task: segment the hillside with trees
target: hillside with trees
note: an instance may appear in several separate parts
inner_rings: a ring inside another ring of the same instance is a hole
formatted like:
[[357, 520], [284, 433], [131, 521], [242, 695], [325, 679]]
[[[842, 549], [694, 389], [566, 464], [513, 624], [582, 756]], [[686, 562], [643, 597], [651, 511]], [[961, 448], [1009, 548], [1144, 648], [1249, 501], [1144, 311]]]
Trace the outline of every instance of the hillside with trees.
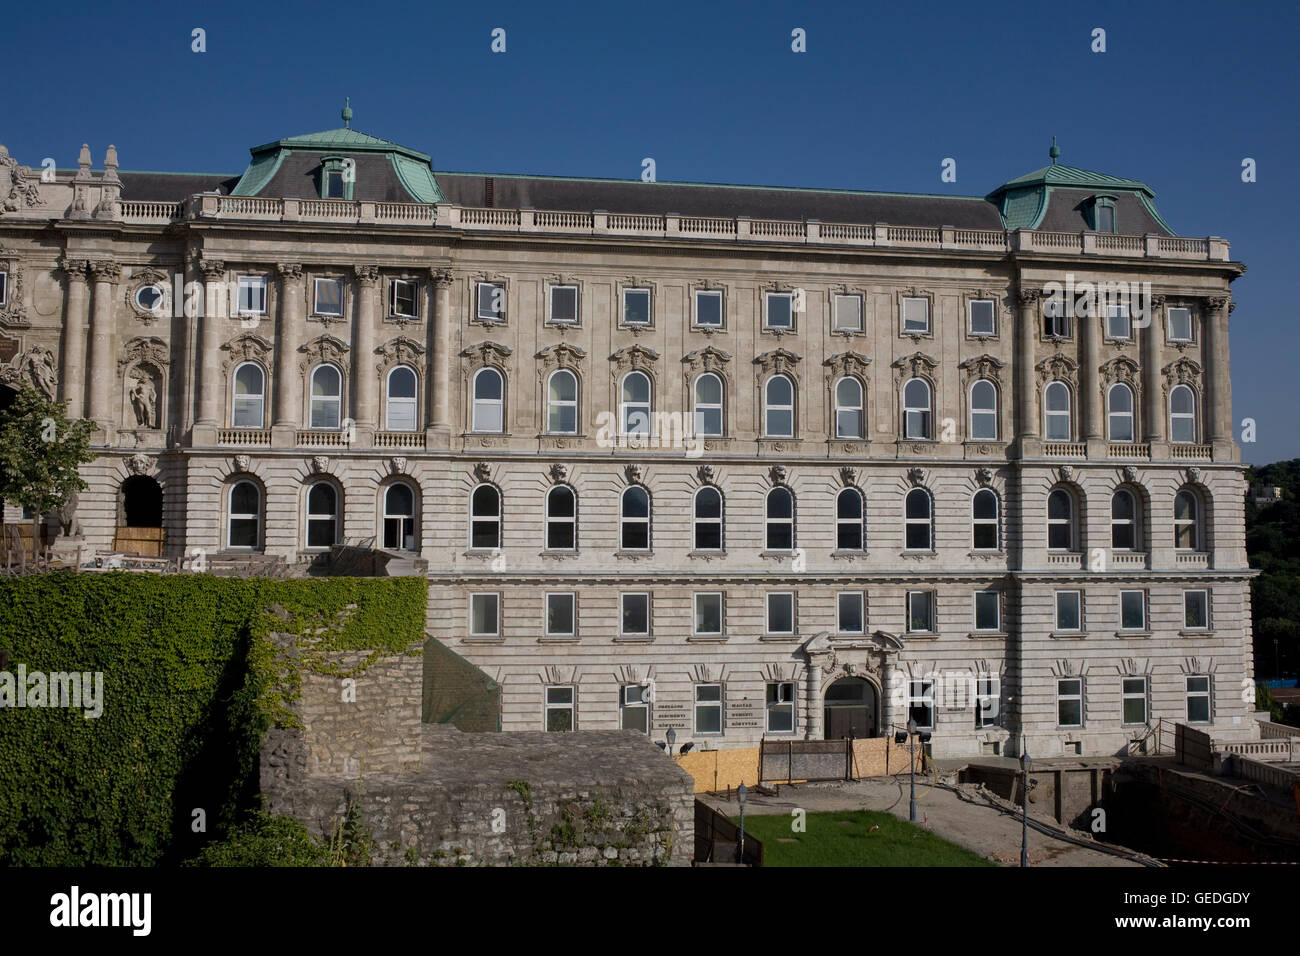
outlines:
[[[1251, 567], [1259, 569], [1262, 573], [1252, 581], [1252, 607], [1256, 677], [1262, 679], [1280, 676], [1294, 678], [1300, 666], [1300, 458], [1247, 469], [1246, 476], [1250, 483], [1246, 506], [1246, 543]], [[1255, 499], [1259, 486], [1281, 488], [1281, 499], [1273, 503], [1257, 506]]]

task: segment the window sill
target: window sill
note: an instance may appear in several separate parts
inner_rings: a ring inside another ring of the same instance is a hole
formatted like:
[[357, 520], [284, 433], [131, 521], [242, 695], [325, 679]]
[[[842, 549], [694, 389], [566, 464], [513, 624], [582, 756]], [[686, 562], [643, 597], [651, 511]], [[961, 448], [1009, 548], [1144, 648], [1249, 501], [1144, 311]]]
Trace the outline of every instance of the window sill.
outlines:
[[923, 559], [935, 559], [938, 555], [936, 551], [930, 550], [906, 550], [899, 553], [900, 558]]
[[789, 550], [764, 550], [759, 553], [760, 558], [782, 561], [788, 559], [794, 559], [797, 555], [797, 549]]
[[1055, 630], [1049, 633], [1049, 639], [1074, 640], [1082, 640], [1088, 637], [1087, 631], [1081, 630], [1069, 630], [1065, 631]]
[[968, 552], [968, 556], [972, 558], [990, 559], [993, 558], [1006, 558], [1007, 554], [1005, 550], [999, 549], [974, 549]]
[[468, 558], [487, 559], [494, 558], [503, 554], [503, 550], [498, 548], [492, 549], [471, 549], [463, 552], [463, 556]]
[[968, 633], [968, 638], [975, 640], [991, 639], [1004, 640], [1010, 636], [1006, 631], [973, 631]]
[[577, 549], [568, 550], [550, 549], [545, 549], [538, 553], [540, 558], [558, 560], [578, 557], [580, 553]]
[[936, 640], [940, 638], [940, 633], [936, 631], [904, 631], [904, 637], [908, 639], [921, 640]]
[[797, 634], [764, 634], [759, 637], [760, 643], [796, 643], [802, 638]]
[[1153, 636], [1152, 632], [1148, 630], [1125, 630], [1121, 629], [1114, 632], [1117, 639], [1142, 638], [1149, 638]]
[[613, 553], [616, 559], [634, 560], [632, 561], [648, 558], [652, 558], [655, 553], [651, 550], [619, 550]]
[[693, 635], [687, 638], [688, 643], [725, 643], [728, 639], [727, 635], [723, 634], [721, 635]]
[[462, 639], [463, 643], [474, 644], [504, 644], [505, 640], [503, 636], [469, 636]]
[[651, 635], [647, 634], [645, 635], [620, 635], [612, 639], [614, 643], [639, 644], [648, 643], [652, 643], [655, 638]]
[[853, 560], [869, 557], [869, 552], [865, 550], [836, 550], [831, 552], [831, 558], [841, 560]]
[[537, 642], [540, 644], [554, 645], [563, 644], [575, 644], [579, 643], [579, 637], [572, 635], [568, 636], [545, 636], [539, 637]]
[[848, 337], [866, 337], [867, 333], [861, 329], [831, 329], [831, 335], [840, 335]]
[[696, 558], [706, 560], [725, 557], [727, 553], [725, 550], [693, 550], [687, 553], [687, 558]]
[[720, 333], [728, 330], [725, 325], [691, 324], [691, 331], [710, 333]]
[[1216, 635], [1213, 629], [1183, 629], [1178, 632], [1180, 637], [1208, 637], [1212, 638]]

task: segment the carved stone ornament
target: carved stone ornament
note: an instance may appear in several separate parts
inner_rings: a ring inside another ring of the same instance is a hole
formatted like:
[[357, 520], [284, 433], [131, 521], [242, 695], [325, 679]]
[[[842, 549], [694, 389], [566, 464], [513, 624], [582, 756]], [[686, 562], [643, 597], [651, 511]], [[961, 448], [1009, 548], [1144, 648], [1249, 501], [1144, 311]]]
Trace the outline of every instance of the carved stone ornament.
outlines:
[[931, 377], [938, 365], [938, 361], [928, 354], [918, 351], [910, 355], [902, 357], [893, 362], [892, 366], [900, 383], [905, 379]]
[[697, 467], [697, 476], [702, 484], [711, 485], [715, 483], [715, 470], [712, 465], [704, 464]]
[[844, 486], [851, 487], [856, 485], [858, 473], [856, 468], [849, 466], [842, 466], [839, 470], [839, 475]]
[[1200, 485], [1204, 485], [1203, 477], [1203, 473], [1201, 469], [1196, 467], [1189, 467], [1186, 472], [1187, 481], [1192, 484]]
[[30, 322], [26, 317], [24, 308], [23, 273], [22, 265], [16, 252], [0, 249], [0, 269], [7, 272], [7, 281], [5, 305], [0, 308], [0, 326], [13, 329], [21, 329], [30, 327]]
[[1138, 477], [1138, 471], [1136, 467], [1132, 465], [1123, 466], [1122, 475], [1125, 482], [1132, 483], [1136, 482]]
[[255, 361], [266, 365], [266, 358], [272, 350], [272, 344], [270, 340], [262, 336], [249, 332], [235, 337], [221, 346], [222, 351], [228, 353], [223, 361], [223, 370], [228, 372], [230, 368], [246, 361]]
[[251, 464], [251, 457], [245, 454], [240, 454], [233, 457], [234, 466], [237, 472], [247, 472]]
[[125, 467], [130, 474], [134, 476], [142, 476], [150, 474], [154, 468], [154, 460], [151, 456], [141, 453], [137, 453], [127, 457], [124, 461]]
[[781, 465], [772, 465], [769, 470], [769, 477], [773, 485], [781, 485], [786, 483], [787, 479], [787, 469]]
[[453, 281], [452, 273], [447, 269], [434, 267], [430, 269], [430, 278], [436, 287], [449, 287]]
[[1017, 303], [1022, 306], [1029, 306], [1033, 305], [1039, 301], [1043, 294], [1041, 290], [1029, 288], [1017, 289]]
[[959, 364], [958, 368], [964, 373], [963, 378], [966, 383], [977, 379], [985, 379], [995, 382], [1000, 382], [1000, 373], [1006, 364], [995, 357], [986, 353], [979, 356], [969, 358]]
[[847, 376], [855, 376], [863, 379], [867, 379], [867, 370], [872, 361], [869, 357], [858, 352], [850, 350], [832, 355], [823, 362], [823, 366], [828, 369], [829, 377], [836, 378]]
[[28, 167], [20, 165], [17, 160], [10, 156], [6, 147], [0, 143], [0, 215], [11, 212], [16, 212], [24, 208], [44, 205], [38, 185], [39, 177]]
[[491, 480], [491, 470], [490, 466], [487, 462], [481, 461], [474, 465], [473, 469], [473, 473], [476, 479], [480, 482], [487, 482]]
[[629, 484], [638, 484], [642, 482], [643, 474], [643, 469], [641, 465], [637, 464], [629, 464], [624, 467], [624, 472], [626, 479]]
[[325, 473], [328, 467], [329, 461], [328, 456], [312, 456], [310, 463], [311, 471], [316, 474]]
[[395, 456], [390, 459], [391, 472], [394, 474], [400, 474], [405, 473], [407, 465], [407, 458], [403, 456]]
[[581, 348], [566, 342], [563, 342], [543, 348], [535, 354], [535, 358], [539, 360], [542, 368], [549, 372], [559, 367], [578, 368], [585, 359], [588, 354]]
[[1162, 368], [1163, 389], [1166, 393], [1177, 385], [1186, 385], [1196, 388], [1202, 379], [1202, 368], [1200, 364], [1184, 355]]
[[702, 349], [694, 350], [685, 355], [682, 360], [686, 366], [689, 373], [711, 372], [724, 371], [731, 359], [731, 353], [710, 345]]
[[58, 378], [54, 355], [50, 350], [41, 346], [32, 346], [14, 358], [8, 366], [0, 366], [0, 383], [15, 389], [31, 383], [47, 400], [55, 400]]
[[802, 361], [802, 357], [798, 354], [784, 348], [778, 348], [760, 354], [753, 361], [760, 376], [776, 374], [792, 374], [798, 363]]
[[485, 341], [467, 347], [460, 353], [462, 358], [469, 360], [464, 364], [463, 372], [467, 376], [473, 372], [485, 367], [492, 366], [504, 367], [513, 350], [509, 347], [492, 341]]
[[1107, 387], [1121, 382], [1130, 385], [1136, 390], [1140, 390], [1140, 367], [1137, 362], [1127, 356], [1119, 356], [1103, 364], [1099, 369], [1101, 382]]
[[414, 340], [404, 336], [399, 336], [375, 348], [375, 354], [381, 357], [381, 361], [376, 367], [376, 371], [382, 373], [390, 367], [404, 364], [418, 367], [425, 350], [421, 344]]
[[981, 467], [976, 469], [975, 476], [979, 485], [986, 486], [991, 484], [994, 474], [993, 470], [988, 467]]
[[345, 342], [332, 335], [321, 335], [300, 346], [298, 351], [304, 355], [304, 359], [299, 363], [299, 368], [304, 376], [313, 368], [321, 364], [330, 363], [339, 366], [346, 374], [348, 370], [347, 357], [351, 347]]
[[1074, 466], [1070, 465], [1061, 465], [1058, 470], [1059, 476], [1061, 481], [1071, 483], [1074, 481]]
[[617, 369], [632, 369], [650, 371], [654, 369], [660, 355], [657, 351], [649, 347], [637, 344], [619, 349], [609, 357]]
[[1040, 388], [1050, 381], [1063, 381], [1073, 386], [1077, 383], [1078, 365], [1073, 359], [1060, 352], [1055, 352], [1040, 361], [1035, 366], [1038, 384]]
[[907, 475], [909, 482], [914, 486], [920, 486], [924, 484], [926, 476], [925, 470], [920, 467], [913, 467], [908, 470]]
[[148, 363], [160, 367], [166, 367], [169, 363], [169, 354], [166, 342], [161, 338], [154, 336], [141, 336], [133, 338], [127, 342], [123, 349], [123, 355], [118, 362], [119, 373], [132, 364]]
[[[133, 274], [125, 289], [125, 301], [129, 309], [145, 324], [150, 325], [168, 314], [170, 303], [170, 278], [166, 273], [150, 267], [139, 270], [133, 270]], [[150, 308], [144, 308], [136, 298], [142, 289], [150, 286], [157, 287], [162, 297]]]
[[552, 463], [546, 471], [553, 483], [564, 483], [567, 479], [567, 466], [561, 463]]
[[379, 278], [379, 266], [372, 264], [359, 264], [354, 267], [354, 272], [359, 286], [363, 288], [372, 288], [377, 285]]

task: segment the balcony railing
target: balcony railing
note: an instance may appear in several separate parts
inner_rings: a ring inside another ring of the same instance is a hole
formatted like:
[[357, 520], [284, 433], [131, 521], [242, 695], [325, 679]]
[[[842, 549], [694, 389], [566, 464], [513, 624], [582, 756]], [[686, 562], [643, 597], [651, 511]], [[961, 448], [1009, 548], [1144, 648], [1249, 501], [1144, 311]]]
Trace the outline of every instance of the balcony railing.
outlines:
[[1150, 443], [1135, 443], [1113, 442], [1108, 444], [1108, 457], [1113, 458], [1150, 460]]
[[1208, 461], [1212, 459], [1212, 445], [1182, 444], [1175, 443], [1170, 446], [1170, 454], [1172, 459], [1187, 460], [1199, 460]]
[[380, 431], [375, 434], [374, 441], [374, 448], [399, 448], [422, 449], [426, 448], [426, 435], [422, 432], [390, 432]]
[[1120, 569], [1143, 569], [1147, 568], [1148, 556], [1146, 552], [1116, 552], [1112, 551], [1110, 563], [1113, 568]]
[[263, 429], [228, 428], [218, 429], [217, 441], [220, 445], [243, 446], [254, 446], [271, 445], [271, 431]]
[[178, 203], [122, 201], [122, 221], [140, 224], [163, 224], [180, 219], [212, 219], [352, 224], [365, 223], [446, 227], [473, 230], [564, 233], [582, 235], [622, 234], [630, 237], [715, 239], [743, 242], [790, 243], [1000, 253], [1011, 251], [1130, 258], [1230, 261], [1230, 243], [1217, 237], [1126, 236], [1086, 232], [975, 229], [769, 219], [723, 216], [719, 217], [471, 207], [445, 203], [439, 204], [230, 196], [200, 194]]
[[1175, 553], [1175, 565], [1181, 569], [1206, 569], [1209, 565], [1209, 556], [1207, 552], [1179, 551]]
[[348, 447], [347, 433], [343, 431], [299, 430], [296, 433], [296, 445], [304, 447]]
[[1045, 457], [1086, 457], [1087, 447], [1085, 443], [1048, 442], [1044, 444], [1043, 449]]

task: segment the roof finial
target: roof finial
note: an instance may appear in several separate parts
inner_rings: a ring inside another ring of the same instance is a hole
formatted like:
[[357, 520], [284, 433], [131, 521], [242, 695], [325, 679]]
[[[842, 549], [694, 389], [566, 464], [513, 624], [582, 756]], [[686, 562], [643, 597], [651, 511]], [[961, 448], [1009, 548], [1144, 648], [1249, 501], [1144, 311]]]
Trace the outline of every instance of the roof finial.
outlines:
[[1060, 150], [1056, 143], [1056, 137], [1052, 136], [1052, 144], [1049, 150], [1049, 155], [1053, 165], [1055, 165], [1060, 154]]
[[350, 128], [350, 122], [353, 116], [353, 112], [350, 107], [350, 97], [345, 97], [345, 106], [341, 112], [341, 116], [344, 122], [346, 128]]

